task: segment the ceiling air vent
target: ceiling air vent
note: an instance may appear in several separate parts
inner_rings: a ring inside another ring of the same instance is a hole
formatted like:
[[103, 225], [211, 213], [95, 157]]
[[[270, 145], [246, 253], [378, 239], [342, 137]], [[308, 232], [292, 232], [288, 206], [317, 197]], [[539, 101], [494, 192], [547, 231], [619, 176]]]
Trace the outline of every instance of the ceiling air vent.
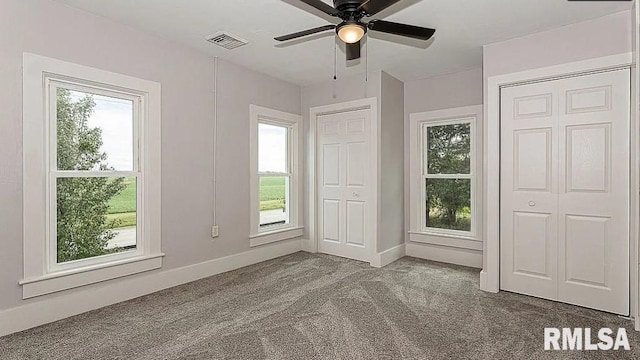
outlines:
[[241, 38], [235, 35], [225, 32], [221, 32], [214, 34], [207, 37], [207, 41], [220, 46], [226, 49], [231, 50], [248, 44], [248, 41]]

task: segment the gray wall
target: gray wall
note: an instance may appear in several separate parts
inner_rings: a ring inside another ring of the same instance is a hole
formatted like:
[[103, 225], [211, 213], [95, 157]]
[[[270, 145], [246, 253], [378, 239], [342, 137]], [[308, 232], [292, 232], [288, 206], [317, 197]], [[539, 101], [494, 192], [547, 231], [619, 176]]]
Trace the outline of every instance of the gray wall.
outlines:
[[[484, 46], [483, 54], [483, 78], [485, 94], [487, 93], [487, 77], [521, 71], [618, 54], [632, 52], [632, 16], [631, 11], [624, 11], [595, 19], [555, 29]], [[487, 118], [487, 99], [484, 98], [485, 123], [499, 120]], [[486, 250], [483, 261], [486, 265]]]
[[[366, 80], [364, 75], [348, 77], [340, 77], [336, 80], [332, 80], [322, 83], [303, 87], [301, 93], [301, 108], [304, 125], [303, 127], [305, 136], [305, 150], [307, 154], [313, 149], [309, 149], [312, 143], [309, 138], [310, 122], [309, 116], [311, 107], [314, 107], [350, 101], [374, 97], [378, 97], [378, 117], [380, 117], [381, 77], [381, 71], [371, 71]], [[310, 167], [314, 165], [305, 156], [304, 170], [304, 192], [305, 196], [304, 213], [305, 225], [304, 238], [309, 239], [310, 220], [308, 205], [309, 192], [308, 185], [309, 181]]]
[[380, 195], [378, 253], [404, 243], [404, 182], [405, 178], [404, 165], [404, 83], [382, 71], [381, 88], [381, 104], [379, 162], [380, 176], [379, 183]]
[[481, 67], [467, 70], [413, 81], [405, 82], [405, 112], [407, 115], [412, 113], [459, 107], [465, 106], [478, 105], [482, 103], [482, 75], [483, 73]]
[[632, 15], [630, 11], [624, 11], [595, 19], [517, 38], [484, 46], [483, 59], [484, 76], [486, 77], [572, 62], [622, 53], [631, 51], [632, 29], [631, 25]]
[[[350, 101], [367, 98], [376, 97], [378, 101], [378, 121], [380, 128], [377, 141], [379, 149], [378, 166], [380, 170], [378, 175], [379, 189], [379, 233], [376, 245], [376, 251], [380, 252], [403, 243], [403, 184], [404, 180], [403, 167], [403, 129], [404, 87], [403, 83], [382, 71], [371, 71], [366, 82], [364, 75], [348, 77], [309, 86], [302, 88], [302, 112], [304, 120], [305, 134], [309, 135], [309, 111], [313, 107]], [[305, 205], [305, 237], [308, 238], [309, 220], [308, 209]], [[305, 163], [305, 187], [308, 183], [310, 162]], [[309, 189], [305, 189], [305, 198], [309, 197]], [[307, 138], [307, 146], [312, 143]]]
[[249, 120], [249, 105], [252, 104], [300, 115], [300, 88], [296, 86], [259, 73], [253, 72], [232, 63], [219, 60], [218, 69], [218, 115], [217, 198], [217, 221], [220, 226], [221, 237], [215, 240], [214, 252], [208, 255], [218, 257], [249, 250], [250, 215]]
[[[221, 236], [213, 242], [210, 236], [212, 214], [214, 87], [214, 60], [179, 44], [160, 39], [106, 19], [47, 0], [3, 0], [0, 15], [0, 78], [3, 82], [0, 93], [0, 205], [0, 239], [2, 246], [0, 253], [0, 311], [23, 304], [19, 282], [23, 273], [22, 250], [22, 94], [22, 52], [29, 52], [162, 83], [162, 247], [166, 257], [162, 271], [210, 260], [249, 249], [248, 175], [249, 171], [249, 104], [252, 103], [300, 114], [300, 87], [220, 61], [219, 70], [219, 116], [218, 221]], [[75, 291], [70, 291], [29, 300], [40, 301]], [[101, 287], [104, 283], [83, 288]]]
[[[405, 102], [405, 125], [404, 170], [407, 175], [410, 170], [409, 135], [409, 115], [413, 113], [482, 104], [482, 88], [483, 80], [481, 67], [455, 73], [406, 82], [404, 90]], [[410, 212], [409, 205], [409, 178], [408, 175], [405, 179], [405, 215], [405, 235], [409, 228], [409, 216]]]

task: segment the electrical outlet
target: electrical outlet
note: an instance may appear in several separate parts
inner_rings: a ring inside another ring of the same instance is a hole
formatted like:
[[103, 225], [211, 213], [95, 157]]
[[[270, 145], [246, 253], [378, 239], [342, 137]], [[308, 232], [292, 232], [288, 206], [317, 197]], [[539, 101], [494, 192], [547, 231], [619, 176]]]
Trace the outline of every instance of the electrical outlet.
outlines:
[[219, 226], [215, 225], [211, 227], [211, 234], [212, 238], [217, 238], [219, 235]]

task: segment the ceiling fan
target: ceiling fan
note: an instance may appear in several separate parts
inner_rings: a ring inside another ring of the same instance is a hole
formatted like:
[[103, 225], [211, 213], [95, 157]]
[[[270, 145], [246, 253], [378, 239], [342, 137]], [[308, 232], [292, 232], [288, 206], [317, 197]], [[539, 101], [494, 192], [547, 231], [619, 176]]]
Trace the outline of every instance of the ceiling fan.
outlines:
[[427, 41], [434, 35], [435, 29], [421, 27], [375, 19], [368, 22], [361, 21], [364, 18], [374, 16], [383, 10], [400, 1], [401, 0], [333, 0], [334, 8], [320, 0], [299, 0], [329, 15], [339, 18], [343, 21], [337, 25], [331, 24], [282, 36], [276, 37], [276, 41], [286, 41], [326, 31], [335, 29], [339, 38], [346, 43], [347, 60], [360, 59], [361, 47], [360, 41], [369, 30], [392, 34]]

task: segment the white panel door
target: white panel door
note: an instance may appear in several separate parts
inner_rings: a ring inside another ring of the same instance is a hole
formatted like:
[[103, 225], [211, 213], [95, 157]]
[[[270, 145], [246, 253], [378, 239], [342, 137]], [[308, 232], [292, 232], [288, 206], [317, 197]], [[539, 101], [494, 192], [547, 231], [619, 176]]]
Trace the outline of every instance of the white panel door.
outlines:
[[502, 89], [501, 97], [501, 288], [507, 290], [626, 315], [629, 311], [629, 83], [629, 70], [603, 73]]
[[625, 315], [629, 314], [629, 188], [630, 165], [629, 148], [630, 98], [630, 73], [627, 69], [608, 73], [597, 74], [564, 80], [559, 85], [559, 135], [562, 139], [559, 155], [559, 196], [558, 271], [559, 277], [558, 300], [569, 303]]
[[502, 93], [501, 174], [501, 289], [552, 299], [557, 298], [557, 211], [558, 207], [557, 184], [557, 136], [557, 107], [553, 105], [554, 91], [548, 84], [544, 83], [503, 89]]
[[318, 246], [319, 252], [370, 262], [369, 252], [372, 245], [369, 241], [374, 238], [371, 229], [373, 224], [370, 197], [371, 176], [370, 165], [370, 110], [355, 111], [319, 116], [318, 121]]

